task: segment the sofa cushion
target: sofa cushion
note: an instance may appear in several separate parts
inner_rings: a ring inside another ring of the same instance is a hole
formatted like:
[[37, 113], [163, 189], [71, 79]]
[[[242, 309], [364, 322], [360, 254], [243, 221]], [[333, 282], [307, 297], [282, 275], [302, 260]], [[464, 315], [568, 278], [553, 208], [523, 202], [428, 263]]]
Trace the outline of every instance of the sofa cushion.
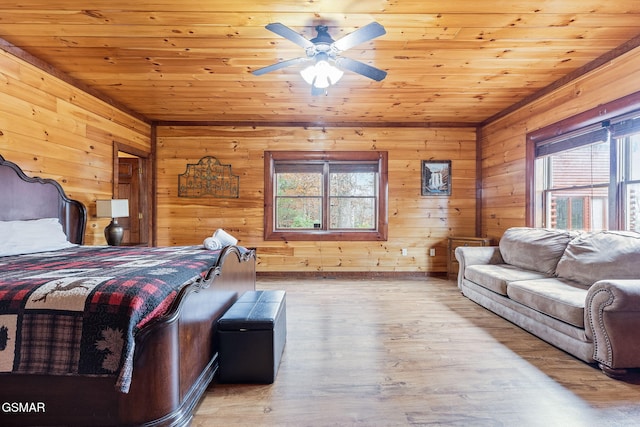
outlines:
[[608, 279], [636, 279], [640, 277], [640, 234], [635, 232], [615, 231], [601, 231], [599, 232], [584, 233], [569, 243], [565, 252], [558, 264], [556, 272], [558, 276], [579, 282], [585, 285], [591, 285], [599, 280]]
[[492, 291], [507, 296], [507, 284], [512, 281], [544, 278], [549, 277], [541, 273], [523, 269], [507, 264], [479, 264], [466, 267], [464, 275], [465, 279], [469, 280]]
[[577, 234], [576, 232], [563, 230], [523, 227], [514, 227], [506, 230], [499, 243], [500, 251], [503, 258], [506, 263], [522, 268], [539, 272], [550, 275], [554, 274], [557, 264], [564, 252], [567, 245]]
[[585, 301], [588, 290], [588, 287], [575, 282], [554, 278], [549, 278], [512, 282], [508, 284], [507, 295], [513, 300], [535, 310], [580, 328], [584, 328], [584, 313]]

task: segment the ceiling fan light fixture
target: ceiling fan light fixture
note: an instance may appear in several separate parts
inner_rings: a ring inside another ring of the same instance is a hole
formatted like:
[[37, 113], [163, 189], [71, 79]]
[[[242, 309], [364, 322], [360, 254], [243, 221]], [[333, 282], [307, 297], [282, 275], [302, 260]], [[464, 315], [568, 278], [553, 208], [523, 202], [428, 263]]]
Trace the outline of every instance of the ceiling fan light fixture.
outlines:
[[278, 22], [265, 25], [266, 29], [293, 42], [305, 50], [305, 56], [282, 61], [252, 71], [252, 74], [258, 76], [290, 66], [313, 61], [313, 65], [304, 68], [300, 73], [303, 78], [312, 88], [312, 94], [327, 93], [327, 88], [337, 83], [345, 73], [341, 70], [350, 71], [376, 81], [381, 81], [386, 77], [387, 72], [356, 60], [341, 56], [342, 52], [360, 44], [369, 41], [387, 33], [384, 27], [376, 22], [365, 25], [335, 41], [328, 33], [328, 25], [316, 25], [317, 36], [311, 40], [307, 39], [292, 29]]
[[335, 84], [340, 80], [344, 73], [342, 70], [332, 65], [326, 60], [322, 59], [317, 61], [316, 63], [301, 70], [300, 74], [307, 83], [317, 88], [323, 89]]

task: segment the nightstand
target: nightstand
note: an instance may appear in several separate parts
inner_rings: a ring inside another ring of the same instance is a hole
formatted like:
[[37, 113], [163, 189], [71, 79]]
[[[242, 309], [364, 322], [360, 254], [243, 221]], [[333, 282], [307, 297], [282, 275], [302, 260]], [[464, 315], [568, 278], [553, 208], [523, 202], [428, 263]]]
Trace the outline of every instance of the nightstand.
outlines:
[[491, 246], [491, 239], [487, 238], [473, 237], [449, 237], [448, 239], [447, 276], [449, 280], [456, 280], [459, 268], [459, 264], [455, 256], [455, 249], [460, 246]]

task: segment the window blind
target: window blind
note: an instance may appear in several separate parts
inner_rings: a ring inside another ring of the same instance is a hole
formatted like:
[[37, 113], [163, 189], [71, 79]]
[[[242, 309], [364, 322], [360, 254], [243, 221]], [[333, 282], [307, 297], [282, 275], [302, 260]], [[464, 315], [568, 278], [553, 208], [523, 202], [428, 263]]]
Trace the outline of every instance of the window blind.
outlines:
[[535, 157], [541, 157], [546, 156], [600, 142], [606, 142], [609, 137], [609, 132], [608, 123], [603, 122], [572, 132], [554, 137], [537, 143], [535, 149]]

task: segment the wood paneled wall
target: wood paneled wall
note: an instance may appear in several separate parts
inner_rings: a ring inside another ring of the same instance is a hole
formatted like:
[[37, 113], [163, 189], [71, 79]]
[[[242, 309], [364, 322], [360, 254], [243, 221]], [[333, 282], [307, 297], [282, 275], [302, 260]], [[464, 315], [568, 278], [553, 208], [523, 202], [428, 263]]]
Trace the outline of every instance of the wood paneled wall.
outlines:
[[95, 218], [95, 199], [100, 198], [111, 198], [113, 177], [113, 142], [119, 142], [146, 152], [151, 150], [150, 125], [129, 115], [15, 56], [0, 50], [0, 153], [4, 158], [21, 166], [27, 175], [54, 179], [60, 183], [69, 197], [79, 200], [88, 207], [88, 222], [85, 244], [105, 244], [103, 231], [109, 220]]
[[[157, 132], [158, 215], [157, 240], [159, 245], [198, 244], [217, 228], [224, 228], [238, 236], [244, 245], [257, 247], [260, 255], [259, 270], [269, 272], [298, 271], [319, 272], [350, 271], [438, 273], [446, 271], [446, 238], [451, 235], [473, 235], [475, 230], [476, 142], [474, 128], [352, 128], [160, 126]], [[150, 125], [15, 56], [0, 50], [0, 155], [17, 163], [30, 175], [52, 178], [61, 183], [68, 195], [86, 204], [90, 213], [86, 244], [104, 244], [102, 231], [108, 220], [95, 219], [95, 199], [112, 197], [113, 142], [118, 142], [151, 153]], [[263, 242], [263, 151], [288, 149], [319, 150], [389, 150], [389, 240], [385, 242]], [[482, 178], [482, 236], [497, 240], [507, 227], [525, 225], [525, 146], [527, 133], [640, 90], [640, 49], [635, 49], [600, 68], [485, 126], [480, 131]], [[189, 199], [177, 197], [177, 181], [187, 164], [196, 162], [207, 154], [233, 166], [234, 173], [240, 175], [240, 199]], [[452, 160], [453, 188], [452, 197], [421, 197], [420, 192], [420, 163], [421, 159]], [[430, 247], [436, 247], [436, 257], [427, 256]], [[408, 248], [408, 256], [401, 256], [401, 248]]]
[[525, 179], [526, 137], [528, 133], [603, 104], [640, 90], [640, 49], [635, 49], [597, 69], [512, 113], [485, 126], [480, 129], [481, 162], [482, 166], [482, 208], [481, 212], [482, 236], [489, 237], [497, 241], [506, 229], [513, 226], [524, 226], [526, 209], [525, 192]]
[[[258, 271], [265, 272], [365, 272], [437, 273], [446, 271], [446, 238], [451, 235], [474, 235], [476, 199], [476, 128], [347, 128], [171, 126], [159, 126], [157, 130], [157, 236], [159, 245], [199, 244], [218, 228], [223, 228], [237, 237], [242, 245], [256, 247], [259, 259]], [[367, 242], [263, 241], [263, 208], [264, 204], [263, 157], [264, 150], [386, 150], [389, 154], [389, 239], [384, 242]], [[240, 198], [234, 199], [177, 197], [178, 175], [185, 171], [187, 163], [196, 163], [204, 156], [215, 156], [222, 164], [231, 164], [233, 174], [240, 176]], [[420, 192], [421, 160], [452, 160], [452, 196], [422, 197]], [[428, 250], [436, 247], [436, 257], [430, 257]], [[407, 248], [408, 256], [402, 256], [401, 248]]]

